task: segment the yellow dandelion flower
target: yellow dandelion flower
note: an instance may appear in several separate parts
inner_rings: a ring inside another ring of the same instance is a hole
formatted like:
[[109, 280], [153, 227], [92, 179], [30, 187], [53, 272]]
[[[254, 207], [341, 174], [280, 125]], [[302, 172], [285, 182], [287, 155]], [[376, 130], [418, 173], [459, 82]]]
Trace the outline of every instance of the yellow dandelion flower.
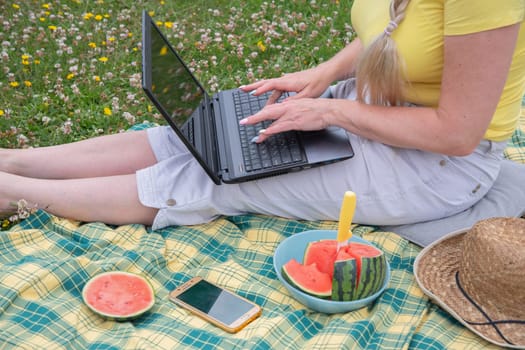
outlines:
[[15, 81], [11, 82], [10, 81], [9, 85], [14, 88], [18, 87], [19, 85], [19, 83]]
[[27, 87], [31, 87], [32, 85], [32, 83], [31, 82], [26, 80], [25, 82], [24, 80], [24, 85]]
[[89, 20], [94, 17], [94, 14], [90, 12], [89, 12], [85, 14], [84, 13], [84, 18], [85, 20]]
[[50, 31], [54, 31], [58, 28], [57, 27], [53, 25], [49, 25], [51, 26], [48, 26], [48, 29], [52, 30]]
[[69, 73], [66, 77], [66, 79], [70, 80], [70, 79], [74, 78], [75, 74], [73, 73]]
[[165, 5], [165, 1], [161, 0], [160, 3], [161, 5]]
[[42, 62], [38, 59], [35, 59], [34, 62], [34, 64], [39, 64]]
[[147, 108], [148, 112], [152, 112], [153, 109], [151, 105], [148, 105]]
[[23, 54], [21, 57], [23, 66], [24, 65], [28, 65], [31, 63], [29, 62], [30, 56], [26, 54]]
[[104, 14], [103, 17], [106, 18], [110, 18], [110, 15], [108, 14]]
[[173, 26], [173, 22], [170, 22], [168, 21], [164, 23], [164, 26], [169, 29], [171, 29]]
[[128, 32], [127, 36], [130, 38], [133, 37], [133, 33], [129, 32]]
[[38, 19], [42, 22], [45, 22], [46, 20], [46, 18], [42, 17], [41, 17]]
[[139, 51], [138, 50], [137, 46], [136, 48], [135, 46], [132, 50], [135, 52]]
[[266, 47], [262, 41], [261, 40], [257, 42], [257, 46], [261, 52], [265, 52], [266, 51]]
[[104, 110], [104, 115], [109, 116], [113, 115], [112, 114], [112, 110], [108, 107], [105, 107]]
[[96, 43], [92, 42], [89, 42], [88, 46], [91, 48], [96, 48], [97, 47]]
[[159, 54], [161, 55], [159, 56], [163, 56], [167, 54], [168, 53], [168, 49], [166, 45], [162, 47]]
[[5, 113], [1, 108], [0, 111], [0, 116], [3, 116]]
[[92, 78], [97, 82], [100, 82], [101, 80], [100, 76], [96, 75]]
[[46, 11], [44, 12], [46, 16], [50, 16], [51, 12], [50, 14], [50, 11]]
[[109, 42], [113, 42], [117, 39], [114, 37], [109, 37], [108, 40]]
[[46, 3], [42, 5], [42, 8], [46, 9], [50, 9], [50, 4], [48, 3]]
[[155, 11], [150, 11], [147, 13], [151, 16], [149, 17], [154, 17], [155, 15]]
[[17, 4], [12, 4], [12, 7], [15, 9], [20, 9], [20, 6]]
[[99, 61], [104, 63], [108, 61], [108, 57], [107, 57], [103, 56], [105, 57], [101, 57], [100, 56]]
[[104, 18], [100, 15], [96, 15], [95, 18], [96, 21], [100, 21]]
[[161, 21], [156, 21], [156, 25], [159, 27], [162, 27], [163, 26], [163, 22]]

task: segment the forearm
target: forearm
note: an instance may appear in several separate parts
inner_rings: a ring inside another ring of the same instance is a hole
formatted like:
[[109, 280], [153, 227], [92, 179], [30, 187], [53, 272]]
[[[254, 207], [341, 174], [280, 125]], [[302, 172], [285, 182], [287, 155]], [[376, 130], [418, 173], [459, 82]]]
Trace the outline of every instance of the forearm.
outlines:
[[351, 132], [372, 140], [397, 147], [417, 149], [454, 156], [462, 156], [471, 153], [482, 138], [483, 133], [461, 125], [457, 122], [457, 118], [438, 109], [427, 107], [394, 107], [372, 106], [349, 100], [334, 100], [332, 104], [333, 112], [329, 114], [327, 124], [341, 127]]

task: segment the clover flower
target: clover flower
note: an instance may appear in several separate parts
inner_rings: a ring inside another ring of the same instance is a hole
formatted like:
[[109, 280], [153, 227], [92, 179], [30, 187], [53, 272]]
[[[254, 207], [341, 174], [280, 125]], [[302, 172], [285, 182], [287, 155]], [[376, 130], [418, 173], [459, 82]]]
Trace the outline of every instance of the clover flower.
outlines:
[[25, 199], [21, 199], [16, 202], [9, 203], [11, 208], [16, 208], [16, 212], [7, 218], [5, 218], [1, 221], [0, 228], [2, 230], [7, 230], [14, 225], [27, 218], [38, 210], [38, 205], [34, 204], [29, 204]]

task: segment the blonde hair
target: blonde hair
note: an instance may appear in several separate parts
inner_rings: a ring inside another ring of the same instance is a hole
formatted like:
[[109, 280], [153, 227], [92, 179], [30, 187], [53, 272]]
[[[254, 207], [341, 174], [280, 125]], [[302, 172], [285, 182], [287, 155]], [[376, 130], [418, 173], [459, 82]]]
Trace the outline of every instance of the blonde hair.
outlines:
[[357, 98], [359, 101], [377, 105], [399, 105], [403, 103], [403, 93], [405, 81], [404, 63], [399, 56], [396, 44], [391, 35], [404, 18], [406, 9], [410, 0], [392, 0], [390, 6], [390, 21], [383, 33], [376, 37], [370, 45], [365, 49], [358, 62], [356, 70]]

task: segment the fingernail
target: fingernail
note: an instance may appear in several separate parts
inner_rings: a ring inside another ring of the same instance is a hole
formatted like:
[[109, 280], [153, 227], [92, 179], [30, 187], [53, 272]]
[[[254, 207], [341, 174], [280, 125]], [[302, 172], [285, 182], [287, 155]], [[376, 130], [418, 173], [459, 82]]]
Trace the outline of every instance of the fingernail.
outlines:
[[261, 129], [259, 132], [259, 134], [264, 134], [266, 131], [266, 129]]
[[249, 92], [250, 95], [254, 95], [256, 93], [256, 89], [253, 90]]
[[241, 119], [239, 122], [240, 125], [243, 125], [247, 123], [248, 122], [248, 118], [243, 118], [245, 119]]
[[245, 85], [242, 85], [237, 88], [241, 89], [245, 88]]
[[250, 141], [252, 143], [256, 143], [258, 139], [258, 136], [253, 137]]

